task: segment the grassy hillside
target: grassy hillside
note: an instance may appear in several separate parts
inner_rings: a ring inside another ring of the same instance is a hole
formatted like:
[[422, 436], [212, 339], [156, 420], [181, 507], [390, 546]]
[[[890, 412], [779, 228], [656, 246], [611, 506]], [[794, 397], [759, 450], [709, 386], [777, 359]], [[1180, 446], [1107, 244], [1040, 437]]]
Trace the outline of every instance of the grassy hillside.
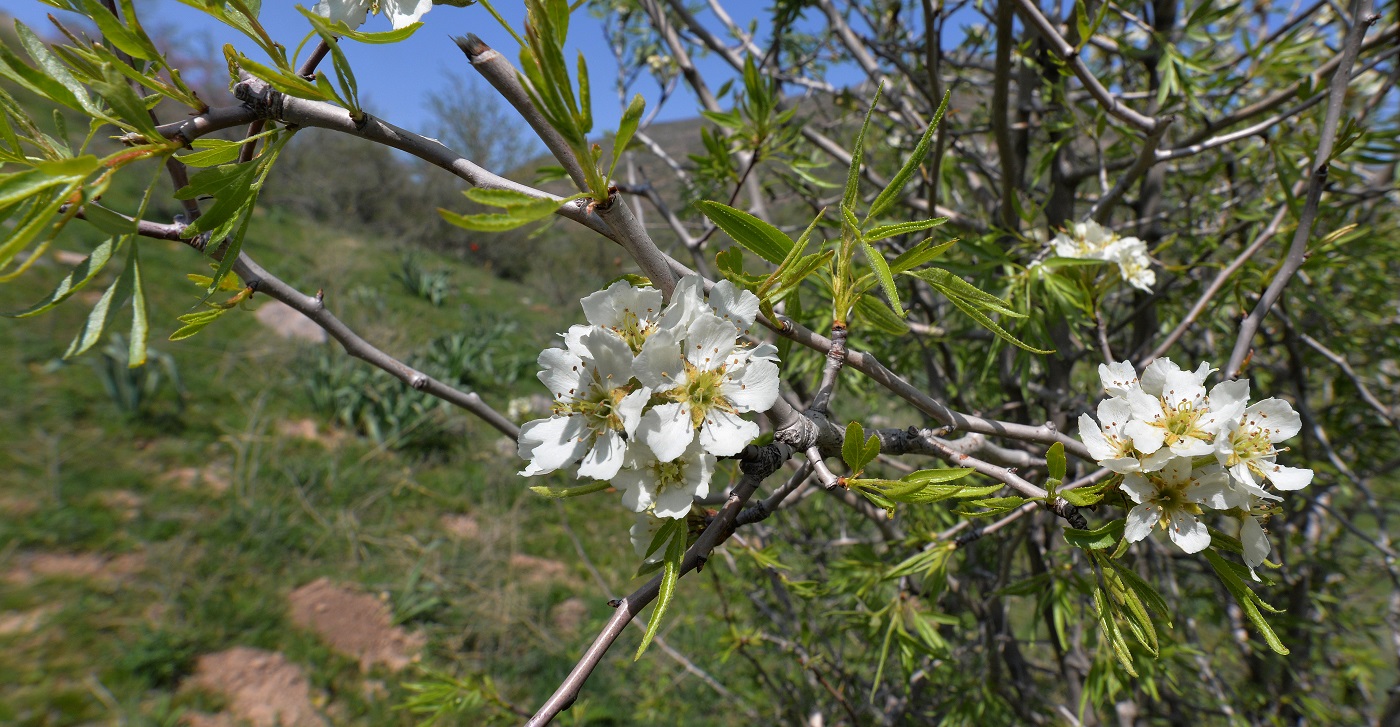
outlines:
[[[336, 724], [414, 724], [421, 718], [393, 707], [412, 695], [402, 682], [423, 682], [425, 668], [460, 677], [491, 676], [503, 699], [532, 710], [577, 658], [636, 565], [626, 535], [631, 519], [610, 494], [572, 501], [564, 509], [523, 488], [513, 444], [462, 414], [435, 410], [433, 422], [446, 436], [417, 449], [395, 449], [318, 407], [307, 381], [346, 357], [337, 345], [284, 340], [257, 320], [260, 298], [186, 342], [164, 341], [198, 297], [184, 276], [205, 266], [192, 251], [172, 243], [142, 241], [155, 349], [169, 356], [184, 390], [166, 384], [137, 410], [119, 405], [100, 377], [101, 352], [65, 363], [58, 359], [98, 293], [87, 291], [44, 317], [0, 323], [0, 583], [0, 723], [25, 725], [160, 724], [237, 709], [237, 693], [221, 690], [211, 655], [244, 646], [274, 652], [305, 676], [305, 701]], [[582, 312], [549, 304], [539, 287], [514, 284], [452, 258], [419, 254], [421, 268], [450, 271], [451, 291], [440, 308], [414, 295], [394, 277], [400, 266], [391, 241], [328, 231], [274, 210], [257, 218], [247, 249], [303, 290], [325, 289], [328, 305], [370, 340], [397, 355], [411, 355], [439, 336], [493, 327], [501, 337], [488, 348], [503, 371], [515, 352], [525, 356], [518, 379], [503, 375], [480, 389], [487, 401], [504, 410], [511, 398], [540, 393], [531, 358]], [[711, 715], [677, 712], [709, 701], [708, 689], [657, 650], [634, 665], [627, 640], [591, 681], [581, 710], [591, 723], [632, 724], [678, 719], [697, 724], [725, 722]], [[410, 665], [394, 672], [389, 660], [371, 661], [292, 618], [291, 593], [319, 578], [377, 600], [407, 640]], [[67, 267], [50, 256], [33, 273], [0, 290], [0, 309], [17, 310], [42, 297]], [[685, 652], [704, 655], [692, 618], [709, 610], [702, 601], [673, 610], [671, 641]], [[576, 553], [580, 547], [609, 581], [606, 594]], [[76, 232], [60, 246], [85, 253], [90, 242]], [[114, 273], [107, 272], [87, 290], [101, 291]]]

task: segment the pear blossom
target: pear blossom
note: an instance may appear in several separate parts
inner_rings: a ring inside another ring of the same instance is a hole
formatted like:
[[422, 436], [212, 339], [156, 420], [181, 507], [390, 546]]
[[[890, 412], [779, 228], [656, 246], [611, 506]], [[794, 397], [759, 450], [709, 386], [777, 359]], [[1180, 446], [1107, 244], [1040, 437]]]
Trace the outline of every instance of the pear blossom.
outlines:
[[705, 452], [698, 442], [691, 442], [680, 455], [669, 461], [661, 461], [649, 447], [635, 447], [630, 449], [628, 466], [616, 474], [614, 481], [617, 486], [624, 489], [623, 504], [635, 512], [651, 512], [658, 518], [682, 519], [689, 513], [693, 498], [707, 496], [716, 458]]
[[603, 328], [595, 328], [579, 338], [578, 343], [585, 356], [563, 349], [546, 349], [537, 359], [543, 370], [537, 375], [555, 396], [554, 417], [528, 422], [522, 427], [519, 439], [519, 455], [530, 462], [521, 475], [545, 474], [580, 459], [579, 476], [610, 480], [624, 464], [625, 440], [633, 435], [651, 393], [646, 387], [631, 385], [633, 356], [626, 342], [616, 332]]
[[1127, 361], [1099, 364], [1098, 370], [1103, 388], [1113, 397], [1125, 397], [1128, 391], [1139, 386], [1139, 378], [1131, 362]]
[[1262, 493], [1261, 482], [1267, 480], [1280, 490], [1287, 491], [1301, 489], [1311, 482], [1314, 473], [1309, 469], [1288, 467], [1276, 464], [1278, 450], [1273, 445], [1297, 435], [1301, 429], [1301, 419], [1287, 402], [1276, 398], [1269, 398], [1249, 406], [1239, 418], [1226, 421], [1215, 441], [1216, 455], [1221, 465], [1227, 467], [1234, 478], [1249, 487]]
[[660, 291], [653, 288], [638, 288], [623, 280], [619, 280], [603, 290], [591, 294], [580, 300], [589, 324], [611, 329], [627, 342], [634, 354], [640, 351], [643, 343], [659, 326], [662, 309], [662, 296]]
[[371, 9], [381, 12], [389, 18], [395, 30], [401, 29], [415, 23], [432, 8], [432, 0], [319, 0], [313, 8], [313, 12], [333, 22], [337, 21], [345, 23], [351, 30], [356, 29], [364, 23]]
[[[1150, 366], [1139, 387], [1128, 391], [1126, 397], [1135, 418], [1122, 430], [1133, 440], [1136, 449], [1147, 457], [1143, 463], [1143, 469], [1156, 470], [1170, 457], [1192, 457], [1214, 454], [1216, 436], [1226, 421], [1240, 416], [1248, 389], [1248, 381], [1229, 381], [1218, 384], [1208, 394], [1197, 373], [1167, 368], [1162, 375], [1159, 394], [1148, 393], [1158, 386]], [[1212, 408], [1212, 401], [1219, 403], [1219, 408]]]
[[1125, 399], [1114, 397], [1101, 401], [1098, 407], [1099, 422], [1095, 422], [1088, 414], [1081, 414], [1079, 420], [1081, 437], [1091, 456], [1103, 466], [1115, 472], [1126, 474], [1141, 471], [1141, 464], [1135, 452], [1132, 440], [1124, 431], [1132, 416], [1132, 407]]
[[1073, 223], [1064, 231], [1057, 234], [1050, 242], [1052, 250], [1057, 257], [1101, 260], [1117, 264], [1121, 278], [1130, 285], [1149, 293], [1155, 283], [1155, 272], [1151, 270], [1151, 261], [1148, 255], [1145, 241], [1135, 237], [1122, 237], [1093, 220]]
[[1124, 534], [1128, 542], [1137, 542], [1146, 538], [1158, 524], [1166, 530], [1171, 540], [1188, 553], [1198, 553], [1211, 543], [1207, 527], [1199, 520], [1203, 505], [1224, 498], [1229, 476], [1216, 464], [1193, 469], [1190, 459], [1176, 458], [1166, 463], [1160, 471], [1148, 473], [1135, 472], [1125, 475], [1121, 487], [1136, 505], [1128, 514]]
[[715, 284], [706, 298], [703, 286], [703, 279], [697, 275], [682, 277], [673, 291], [671, 301], [662, 317], [662, 327], [674, 329], [684, 329], [705, 313], [711, 313], [735, 325], [739, 335], [748, 335], [760, 310], [757, 296], [726, 279]]
[[696, 437], [706, 452], [716, 456], [733, 456], [759, 434], [758, 425], [739, 416], [743, 412], [761, 411], [771, 407], [778, 395], [778, 371], [765, 348], [760, 359], [736, 347], [738, 331], [734, 324], [711, 313], [703, 312], [682, 332], [662, 328], [649, 339], [636, 359], [634, 372], [639, 380], [665, 402], [644, 413], [636, 435], [665, 463], [681, 455]]

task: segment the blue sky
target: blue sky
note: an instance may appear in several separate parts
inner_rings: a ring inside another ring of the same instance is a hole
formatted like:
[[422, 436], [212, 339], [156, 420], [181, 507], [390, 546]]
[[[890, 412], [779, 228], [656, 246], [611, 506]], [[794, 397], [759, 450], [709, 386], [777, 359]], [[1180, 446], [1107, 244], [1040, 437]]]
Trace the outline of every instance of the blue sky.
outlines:
[[[475, 75], [450, 36], [474, 33], [515, 62], [519, 46], [481, 6], [458, 8], [439, 4], [423, 18], [425, 24], [407, 41], [390, 45], [343, 44], [359, 83], [361, 98], [372, 112], [403, 128], [427, 132], [433, 123], [425, 101], [430, 94], [447, 86], [449, 70], [468, 77]], [[615, 128], [621, 112], [615, 91], [617, 68], [603, 35], [603, 23], [582, 8], [574, 13], [568, 44], [586, 55], [594, 91], [595, 134]], [[262, 56], [256, 46], [239, 32], [194, 9], [173, 0], [148, 0], [136, 3], [142, 22], [149, 30], [162, 26], [209, 40], [208, 56], [219, 59], [225, 42], [255, 59]], [[295, 8], [294, 2], [265, 1], [260, 20], [275, 40], [294, 50], [311, 28]], [[72, 15], [32, 0], [7, 1], [5, 10], [46, 37], [54, 33], [45, 15], [54, 13], [67, 23]], [[657, 118], [663, 120], [696, 116], [696, 103], [683, 84]], [[730, 3], [734, 20], [742, 25], [758, 18], [760, 39], [766, 35], [764, 3]], [[715, 57], [696, 57], [696, 65], [715, 89], [733, 75], [727, 65]], [[496, 7], [517, 30], [523, 27], [524, 5], [516, 0], [498, 0]], [[833, 68], [828, 79], [838, 85], [860, 81], [855, 68]], [[659, 87], [648, 79], [641, 79], [632, 90], [643, 93], [651, 106], [659, 96]], [[389, 30], [388, 19], [372, 16], [362, 30]], [[309, 8], [315, 0], [303, 0]]]

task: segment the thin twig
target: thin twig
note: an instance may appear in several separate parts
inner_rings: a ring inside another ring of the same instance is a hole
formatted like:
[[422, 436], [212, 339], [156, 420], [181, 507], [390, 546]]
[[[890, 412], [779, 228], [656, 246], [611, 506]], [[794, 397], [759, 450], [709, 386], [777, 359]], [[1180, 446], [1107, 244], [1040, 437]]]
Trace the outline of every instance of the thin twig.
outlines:
[[1366, 30], [1378, 20], [1380, 16], [1370, 16], [1370, 0], [1362, 0], [1357, 6], [1355, 19], [1346, 39], [1340, 64], [1329, 85], [1329, 100], [1325, 118], [1319, 134], [1319, 144], [1313, 160], [1305, 201], [1293, 239], [1280, 268], [1254, 309], [1241, 325], [1230, 359], [1223, 373], [1229, 379], [1237, 378], [1246, 356], [1250, 353], [1254, 336], [1266, 316], [1273, 307], [1294, 275], [1306, 260], [1308, 243], [1315, 222], [1322, 193], [1326, 183], [1334, 145], [1354, 62], [1360, 51]]

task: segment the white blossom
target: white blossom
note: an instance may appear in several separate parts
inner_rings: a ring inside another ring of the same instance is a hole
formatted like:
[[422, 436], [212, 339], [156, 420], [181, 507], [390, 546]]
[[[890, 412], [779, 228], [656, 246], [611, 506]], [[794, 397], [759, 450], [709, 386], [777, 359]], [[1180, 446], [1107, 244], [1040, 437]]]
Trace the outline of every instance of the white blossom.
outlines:
[[697, 435], [704, 451], [716, 456], [734, 456], [760, 433], [757, 424], [741, 418], [740, 413], [767, 410], [778, 396], [778, 372], [776, 363], [736, 348], [737, 330], [734, 324], [711, 313], [701, 312], [683, 333], [667, 329], [660, 330], [646, 342], [633, 367], [638, 379], [666, 402], [646, 411], [636, 432], [661, 461], [669, 461], [680, 455]]
[[625, 341], [613, 331], [603, 328], [594, 328], [579, 338], [579, 346], [586, 356], [560, 349], [546, 349], [537, 359], [543, 370], [537, 375], [555, 396], [555, 416], [526, 423], [522, 428], [519, 440], [519, 455], [530, 462], [522, 476], [548, 473], [582, 458], [578, 472], [580, 476], [604, 480], [611, 479], [624, 463], [626, 439], [632, 436], [640, 421], [641, 413], [651, 394], [647, 387], [630, 385], [633, 357]]
[[388, 17], [396, 30], [409, 26], [416, 22], [432, 8], [432, 0], [318, 0], [312, 11], [332, 21], [343, 22], [352, 30], [362, 26], [372, 8]]
[[1217, 464], [1193, 470], [1190, 459], [1178, 458], [1166, 463], [1160, 471], [1148, 473], [1129, 473], [1123, 478], [1122, 489], [1137, 505], [1128, 513], [1124, 536], [1130, 542], [1142, 541], [1159, 524], [1166, 530], [1171, 540], [1188, 553], [1198, 553], [1211, 543], [1208, 529], [1198, 518], [1202, 513], [1201, 505], [1222, 497], [1228, 485], [1228, 475]]
[[1269, 398], [1249, 406], [1239, 418], [1226, 421], [1215, 441], [1216, 455], [1220, 463], [1227, 468], [1235, 479], [1262, 493], [1262, 481], [1267, 480], [1280, 490], [1287, 491], [1301, 489], [1311, 482], [1314, 473], [1309, 469], [1286, 467], [1276, 463], [1278, 451], [1273, 445], [1297, 435], [1301, 429], [1301, 419], [1287, 402], [1276, 398]]
[[[1242, 386], [1247, 397], [1248, 382], [1242, 381], [1224, 382], [1215, 386], [1208, 395], [1197, 373], [1176, 370], [1164, 370], [1159, 394], [1149, 393], [1149, 387], [1156, 388], [1150, 368], [1145, 373], [1140, 387], [1128, 390], [1126, 397], [1135, 416], [1124, 429], [1138, 451], [1148, 456], [1143, 463], [1144, 470], [1156, 470], [1170, 457], [1191, 457], [1214, 454], [1214, 440], [1225, 422], [1238, 416], [1243, 407], [1239, 391]], [[1211, 401], [1220, 402], [1220, 408], [1212, 409]]]
[[1135, 237], [1122, 237], [1093, 220], [1073, 223], [1064, 231], [1057, 234], [1050, 242], [1053, 252], [1057, 257], [1101, 260], [1117, 264], [1121, 278], [1130, 285], [1149, 293], [1155, 283], [1155, 273], [1151, 268], [1151, 260], [1148, 255], [1145, 241]]
[[669, 461], [661, 461], [648, 447], [633, 447], [629, 452], [628, 467], [615, 474], [614, 483], [624, 490], [623, 504], [635, 512], [651, 512], [658, 518], [682, 519], [688, 515], [693, 498], [707, 496], [716, 458], [702, 450], [698, 443], [691, 443], [679, 456]]
[[1091, 456], [1102, 466], [1119, 473], [1137, 472], [1142, 469], [1130, 437], [1124, 431], [1132, 416], [1132, 407], [1125, 399], [1114, 397], [1101, 401], [1098, 408], [1099, 422], [1095, 422], [1088, 414], [1080, 414], [1080, 435]]
[[654, 288], [636, 288], [623, 279], [610, 285], [607, 289], [590, 294], [580, 301], [589, 324], [611, 329], [627, 342], [634, 353], [639, 352], [644, 342], [658, 327], [662, 310], [662, 294]]

